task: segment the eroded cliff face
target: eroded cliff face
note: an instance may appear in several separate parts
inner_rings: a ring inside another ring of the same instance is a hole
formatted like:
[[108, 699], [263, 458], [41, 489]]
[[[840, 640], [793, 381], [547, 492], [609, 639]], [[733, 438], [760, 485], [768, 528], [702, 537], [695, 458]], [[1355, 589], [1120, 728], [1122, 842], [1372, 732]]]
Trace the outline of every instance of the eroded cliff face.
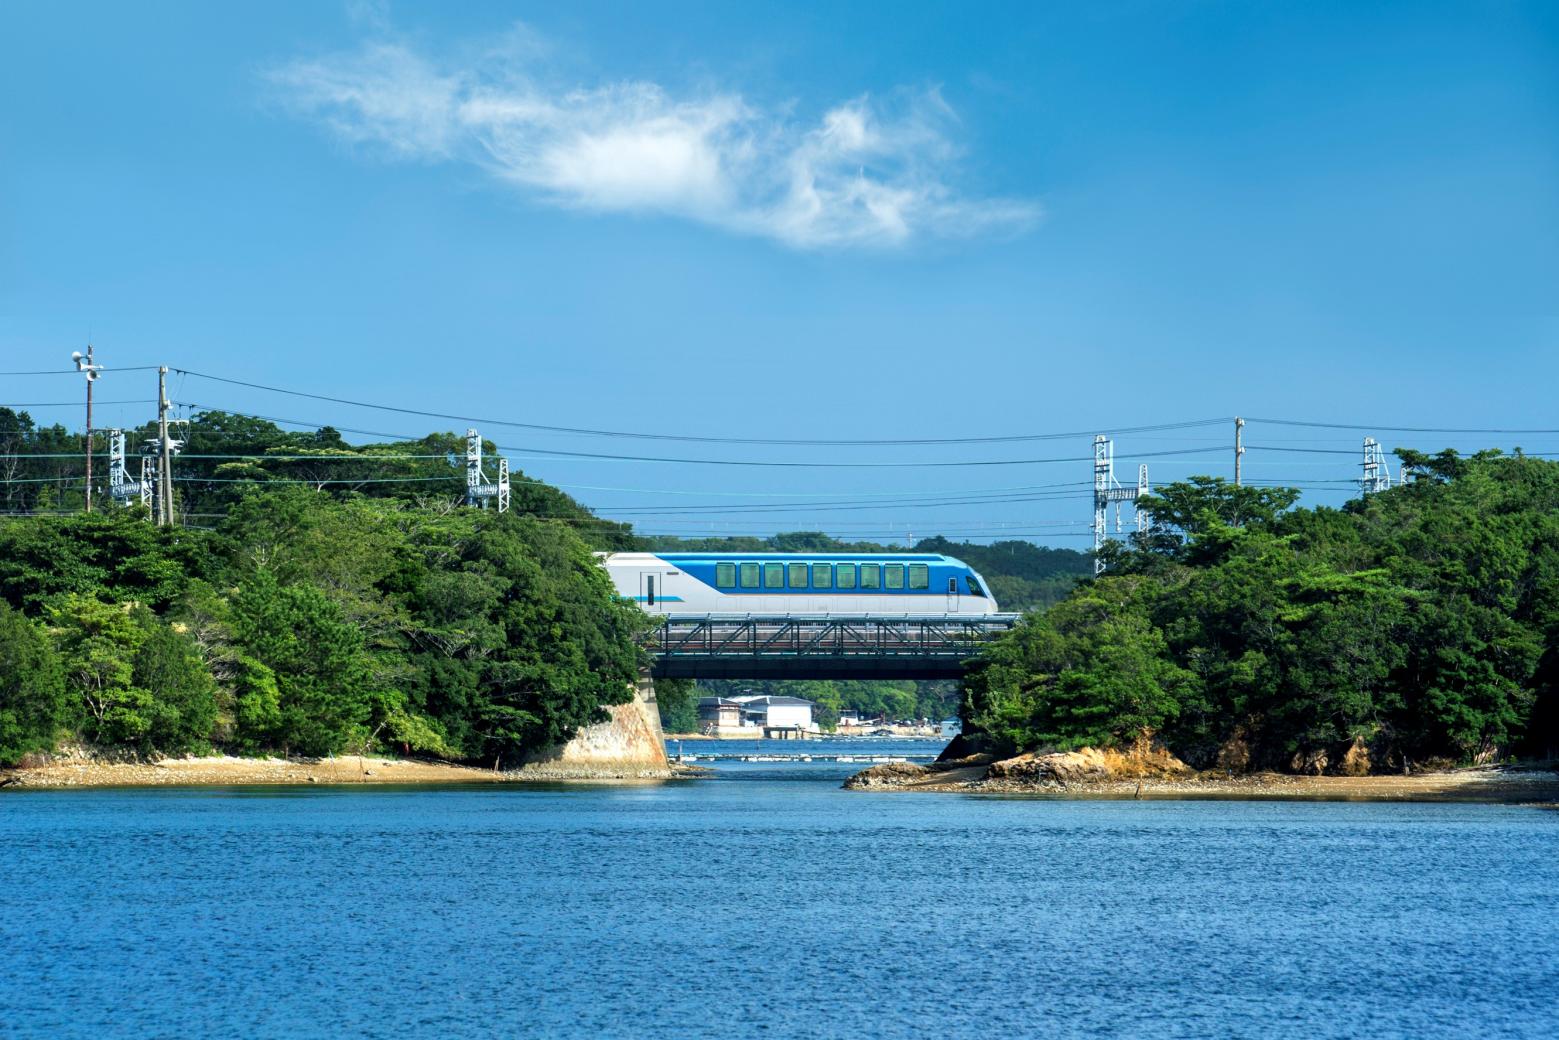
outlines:
[[672, 775], [665, 747], [652, 680], [644, 678], [636, 686], [634, 699], [625, 704], [607, 707], [610, 717], [607, 721], [584, 728], [568, 743], [533, 756], [515, 772], [523, 776], [541, 779], [586, 780], [666, 779]]

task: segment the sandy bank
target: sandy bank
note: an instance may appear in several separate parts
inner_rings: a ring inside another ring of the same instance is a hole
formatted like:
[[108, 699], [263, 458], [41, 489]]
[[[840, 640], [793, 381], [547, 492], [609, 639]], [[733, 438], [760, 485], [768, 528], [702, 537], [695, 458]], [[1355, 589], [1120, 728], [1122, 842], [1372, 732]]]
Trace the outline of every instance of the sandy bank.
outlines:
[[207, 757], [167, 759], [153, 763], [124, 763], [72, 758], [33, 768], [0, 770], [0, 786], [34, 788], [306, 784], [414, 784], [577, 782], [637, 782], [666, 778], [663, 771], [657, 776], [632, 775], [637, 771], [615, 769], [530, 772], [501, 772], [446, 763], [353, 756], [314, 760], [215, 756]]
[[1395, 801], [1457, 801], [1538, 804], [1559, 803], [1559, 772], [1516, 767], [1482, 767], [1406, 775], [1346, 776], [1300, 776], [1270, 773], [1257, 773], [1232, 776], [1153, 767], [1138, 775], [1118, 775], [1118, 770], [1092, 768], [1085, 752], [1062, 756], [1028, 756], [1004, 762], [968, 760], [924, 766], [902, 763], [875, 766], [851, 777], [844, 786], [858, 790], [906, 790], [1076, 798], [1192, 799], [1197, 798]]

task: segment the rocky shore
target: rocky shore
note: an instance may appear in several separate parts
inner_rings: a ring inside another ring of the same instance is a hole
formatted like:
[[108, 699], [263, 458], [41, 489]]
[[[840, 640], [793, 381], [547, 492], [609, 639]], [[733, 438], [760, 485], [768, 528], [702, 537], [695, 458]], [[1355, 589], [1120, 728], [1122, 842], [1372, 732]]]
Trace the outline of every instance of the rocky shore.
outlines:
[[1550, 806], [1559, 801], [1559, 772], [1518, 767], [1482, 767], [1397, 775], [1337, 776], [1294, 775], [1265, 772], [1238, 774], [1195, 771], [1162, 749], [1125, 753], [1085, 748], [1077, 751], [1028, 754], [1001, 761], [984, 754], [923, 765], [896, 763], [874, 766], [850, 777], [843, 786], [855, 790], [896, 790], [1078, 797], [1164, 799], [1197, 798], [1503, 802]]
[[489, 770], [435, 762], [355, 756], [319, 759], [244, 758], [227, 756], [170, 758], [153, 761], [117, 761], [81, 756], [67, 756], [20, 768], [0, 771], [0, 785], [33, 788], [280, 784], [366, 784], [502, 782], [507, 774]]
[[0, 789], [47, 789], [101, 787], [350, 784], [393, 784], [426, 785], [483, 783], [638, 783], [698, 775], [693, 767], [660, 768], [633, 762], [495, 770], [440, 762], [353, 756], [317, 759], [248, 758], [217, 756], [161, 759], [156, 761], [115, 761], [76, 756], [51, 760], [22, 768], [0, 769]]

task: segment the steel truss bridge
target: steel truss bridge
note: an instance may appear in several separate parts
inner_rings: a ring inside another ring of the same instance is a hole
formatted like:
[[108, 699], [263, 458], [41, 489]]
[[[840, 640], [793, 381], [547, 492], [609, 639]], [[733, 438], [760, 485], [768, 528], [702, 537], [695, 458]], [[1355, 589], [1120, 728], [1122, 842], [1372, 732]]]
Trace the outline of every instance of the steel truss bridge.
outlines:
[[782, 615], [670, 615], [652, 635], [650, 649], [656, 660], [650, 674], [657, 678], [750, 679], [956, 679], [963, 675], [967, 661], [984, 643], [1015, 625], [1020, 615]]

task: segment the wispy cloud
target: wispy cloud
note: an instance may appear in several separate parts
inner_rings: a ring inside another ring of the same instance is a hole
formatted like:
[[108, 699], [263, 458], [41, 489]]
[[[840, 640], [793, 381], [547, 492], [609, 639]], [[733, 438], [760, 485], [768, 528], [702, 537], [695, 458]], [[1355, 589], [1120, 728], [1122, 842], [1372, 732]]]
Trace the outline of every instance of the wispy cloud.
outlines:
[[355, 51], [288, 63], [270, 70], [267, 77], [289, 109], [322, 123], [342, 139], [404, 160], [475, 163], [508, 185], [550, 204], [600, 212], [669, 214], [803, 248], [900, 246], [919, 238], [1020, 232], [1038, 219], [1038, 206], [1023, 200], [970, 197], [951, 184], [960, 156], [956, 116], [935, 90], [895, 92], [885, 104], [864, 95], [835, 105], [813, 123], [797, 123], [782, 110], [755, 107], [736, 92], [716, 90], [679, 98], [653, 82], [629, 81], [572, 89], [548, 86], [544, 49], [521, 27], [475, 57], [457, 61], [428, 55], [383, 31]]

